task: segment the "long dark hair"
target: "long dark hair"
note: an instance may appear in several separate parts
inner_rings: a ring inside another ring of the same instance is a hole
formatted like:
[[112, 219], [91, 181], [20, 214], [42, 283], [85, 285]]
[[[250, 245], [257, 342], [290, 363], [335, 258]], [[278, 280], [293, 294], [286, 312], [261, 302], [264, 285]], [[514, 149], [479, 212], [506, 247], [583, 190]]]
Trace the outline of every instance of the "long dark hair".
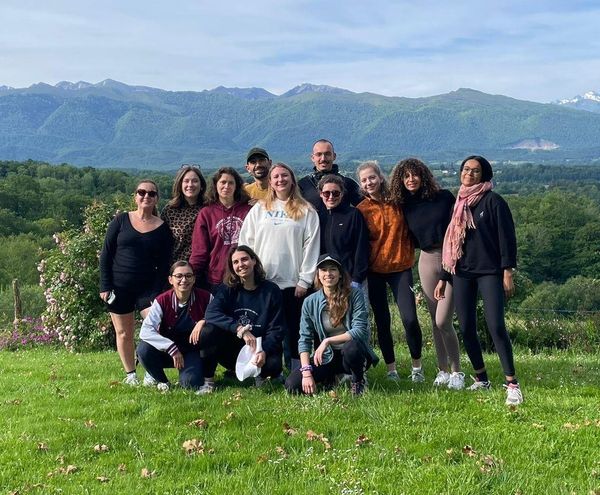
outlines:
[[244, 187], [244, 183], [238, 172], [233, 167], [220, 167], [211, 178], [211, 183], [206, 196], [207, 204], [214, 204], [219, 202], [219, 199], [217, 189], [217, 183], [223, 174], [231, 175], [234, 179], [236, 187], [234, 194], [234, 202], [248, 202], [250, 198], [246, 192]]
[[[349, 301], [351, 290], [351, 277], [345, 269], [336, 263], [330, 263], [337, 268], [340, 274], [340, 277], [336, 286], [332, 291], [332, 296], [325, 296], [329, 307], [330, 321], [333, 326], [337, 326], [341, 324], [349, 308]], [[323, 287], [319, 279], [319, 268], [317, 268], [314, 285], [316, 289], [322, 289]]]
[[390, 179], [390, 189], [392, 197], [392, 201], [398, 206], [404, 204], [412, 195], [406, 188], [404, 184], [404, 178], [409, 173], [420, 177], [421, 181], [421, 185], [417, 194], [424, 199], [432, 199], [439, 191], [439, 187], [430, 170], [423, 161], [411, 157], [400, 161], [392, 171]]
[[168, 203], [169, 206], [176, 208], [180, 208], [186, 205], [186, 201], [182, 189], [182, 183], [185, 175], [189, 172], [193, 172], [198, 176], [200, 183], [200, 190], [196, 204], [196, 205], [200, 207], [204, 205], [206, 189], [207, 189], [207, 184], [205, 179], [201, 172], [200, 168], [194, 165], [183, 165], [175, 176], [172, 191], [172, 198]]
[[257, 286], [266, 279], [266, 274], [258, 256], [248, 245], [239, 245], [236, 247], [231, 248], [228, 254], [227, 266], [223, 282], [229, 287], [234, 288], [238, 288], [242, 286], [242, 282], [239, 276], [235, 272], [233, 266], [232, 257], [235, 252], [243, 252], [249, 255], [250, 258], [255, 261], [254, 274], [254, 281]]

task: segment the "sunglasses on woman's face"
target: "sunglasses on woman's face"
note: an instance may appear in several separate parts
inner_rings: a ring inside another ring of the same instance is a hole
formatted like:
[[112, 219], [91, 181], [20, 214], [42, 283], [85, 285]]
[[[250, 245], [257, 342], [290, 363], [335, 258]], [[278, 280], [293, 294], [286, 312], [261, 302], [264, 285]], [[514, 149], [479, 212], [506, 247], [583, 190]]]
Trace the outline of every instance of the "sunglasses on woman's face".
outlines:
[[138, 189], [136, 192], [138, 196], [144, 197], [147, 195], [151, 198], [155, 198], [157, 195], [157, 191], [152, 190], [148, 191], [144, 189]]
[[335, 190], [331, 191], [323, 191], [322, 190], [321, 195], [327, 199], [331, 198], [329, 197], [337, 198], [341, 196], [341, 191]]

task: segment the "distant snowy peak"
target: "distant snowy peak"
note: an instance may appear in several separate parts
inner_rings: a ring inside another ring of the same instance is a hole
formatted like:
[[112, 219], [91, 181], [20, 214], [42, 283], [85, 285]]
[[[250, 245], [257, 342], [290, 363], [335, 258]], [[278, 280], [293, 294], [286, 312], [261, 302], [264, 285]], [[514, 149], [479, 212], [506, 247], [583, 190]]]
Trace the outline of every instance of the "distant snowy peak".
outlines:
[[306, 93], [317, 93], [340, 94], [353, 94], [353, 92], [345, 89], [324, 85], [316, 85], [308, 83], [304, 83], [295, 87], [280, 96], [285, 97], [294, 96]]
[[69, 81], [60, 81], [54, 86], [57, 88], [67, 90], [78, 90], [86, 88], [93, 86], [92, 84], [84, 81], [79, 81], [75, 83], [73, 83]]
[[569, 99], [564, 99], [554, 102], [559, 105], [575, 109], [588, 111], [596, 113], [600, 113], [600, 93], [593, 91], [589, 91], [583, 95], [579, 95]]

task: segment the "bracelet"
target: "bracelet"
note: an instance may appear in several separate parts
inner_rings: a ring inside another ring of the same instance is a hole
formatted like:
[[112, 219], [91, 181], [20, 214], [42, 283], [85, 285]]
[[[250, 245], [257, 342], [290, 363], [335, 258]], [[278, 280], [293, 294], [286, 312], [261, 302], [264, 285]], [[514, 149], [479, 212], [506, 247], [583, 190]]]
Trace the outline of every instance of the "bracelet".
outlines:
[[312, 372], [313, 368], [310, 364], [309, 365], [305, 365], [301, 367], [300, 368], [300, 372], [303, 372], [308, 371]]

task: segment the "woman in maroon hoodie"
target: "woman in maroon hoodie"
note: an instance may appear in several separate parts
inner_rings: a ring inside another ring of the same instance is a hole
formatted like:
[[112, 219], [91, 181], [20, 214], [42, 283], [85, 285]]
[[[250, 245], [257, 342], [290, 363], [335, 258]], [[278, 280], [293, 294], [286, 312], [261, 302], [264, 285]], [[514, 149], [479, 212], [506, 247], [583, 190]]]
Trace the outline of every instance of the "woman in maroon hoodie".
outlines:
[[222, 283], [227, 261], [228, 252], [233, 247], [237, 246], [239, 235], [244, 219], [251, 208], [248, 203], [249, 198], [243, 186], [243, 181], [237, 171], [230, 167], [222, 167], [213, 175], [207, 197], [207, 205], [199, 212], [192, 237], [192, 252], [189, 260], [198, 279], [207, 286], [208, 290], [214, 294], [218, 286]]

